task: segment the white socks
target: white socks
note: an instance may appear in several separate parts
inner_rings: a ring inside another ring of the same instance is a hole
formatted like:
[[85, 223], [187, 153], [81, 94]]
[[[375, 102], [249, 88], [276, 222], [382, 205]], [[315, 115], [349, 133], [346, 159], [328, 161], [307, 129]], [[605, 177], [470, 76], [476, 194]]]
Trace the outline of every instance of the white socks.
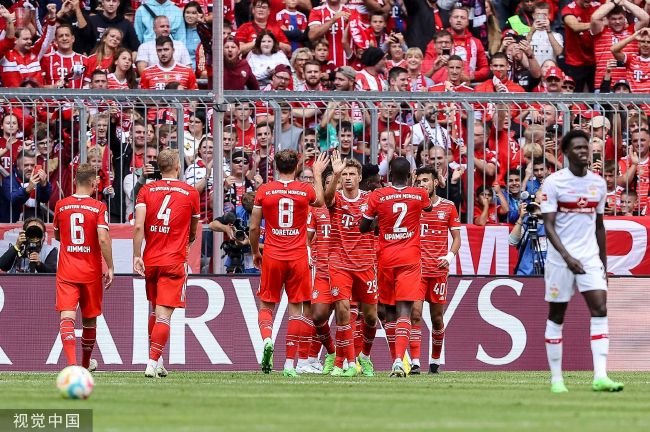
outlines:
[[418, 359], [412, 359], [412, 365], [415, 366], [417, 365], [419, 368], [420, 364], [420, 360]]
[[592, 317], [590, 323], [591, 347], [593, 359], [594, 373], [594, 379], [598, 379], [607, 377], [606, 366], [609, 347], [608, 330], [608, 317]]
[[551, 382], [554, 383], [563, 381], [562, 372], [562, 330], [563, 326], [547, 319], [545, 334], [545, 341], [547, 356], [551, 373]]
[[294, 369], [294, 360], [292, 359], [286, 359], [285, 362], [284, 369]]
[[164, 361], [163, 356], [160, 356], [157, 362], [157, 367], [164, 367]]

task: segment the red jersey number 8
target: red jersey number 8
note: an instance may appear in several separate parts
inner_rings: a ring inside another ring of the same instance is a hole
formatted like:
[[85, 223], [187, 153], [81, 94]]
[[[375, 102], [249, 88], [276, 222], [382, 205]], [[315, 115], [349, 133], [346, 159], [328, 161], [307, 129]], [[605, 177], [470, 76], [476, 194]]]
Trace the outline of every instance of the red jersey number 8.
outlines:
[[278, 223], [279, 227], [284, 228], [289, 228], [293, 227], [293, 221], [294, 203], [292, 199], [286, 198], [281, 198], [278, 203], [279, 207], [278, 216]]

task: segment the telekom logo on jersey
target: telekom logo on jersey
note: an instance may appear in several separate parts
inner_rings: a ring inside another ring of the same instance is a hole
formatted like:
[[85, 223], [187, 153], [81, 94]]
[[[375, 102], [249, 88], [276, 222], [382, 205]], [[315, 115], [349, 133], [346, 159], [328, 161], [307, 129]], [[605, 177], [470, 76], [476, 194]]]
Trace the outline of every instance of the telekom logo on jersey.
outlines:
[[[514, 279], [497, 279], [480, 286], [483, 282], [470, 280], [461, 280], [449, 302], [444, 318], [446, 328], [453, 330], [455, 314], [470, 289], [480, 289], [476, 305], [480, 316], [487, 324], [503, 331], [509, 335], [512, 342], [507, 354], [496, 357], [489, 354], [490, 346], [484, 346], [480, 343], [467, 349], [475, 350], [475, 359], [490, 366], [506, 365], [518, 359], [523, 353], [527, 343], [527, 333], [524, 324], [516, 317], [498, 309], [491, 302], [492, 293], [497, 289], [508, 290], [519, 296], [524, 284]], [[224, 311], [225, 301], [224, 288], [216, 281], [211, 279], [193, 278], [187, 281], [190, 289], [202, 288], [207, 295], [207, 303], [202, 314], [194, 317], [187, 317], [183, 308], [176, 311], [171, 321], [169, 364], [192, 364], [192, 359], [186, 358], [186, 338], [190, 331], [211, 363], [217, 365], [237, 365], [235, 361], [228, 356], [208, 325]], [[132, 332], [125, 333], [121, 322], [109, 323], [101, 316], [97, 319], [97, 353], [105, 365], [145, 364], [148, 357], [148, 338], [147, 329], [148, 305], [145, 296], [143, 279], [133, 279], [133, 325]], [[262, 355], [255, 294], [257, 286], [253, 287], [250, 279], [232, 279], [232, 284], [243, 318], [244, 326], [239, 323], [232, 328], [233, 332], [241, 332], [240, 339], [245, 343], [245, 331], [259, 363]], [[62, 349], [60, 337], [56, 334], [45, 362], [49, 365], [59, 363]], [[287, 308], [287, 299], [284, 295], [275, 315], [273, 339], [275, 339], [285, 317]], [[118, 345], [125, 346], [124, 341], [116, 341], [113, 333], [132, 334], [132, 349], [129, 353], [118, 350]], [[13, 364], [11, 360], [0, 347], [0, 364]], [[426, 326], [431, 329], [428, 307], [425, 303], [423, 316]], [[0, 286], [0, 314], [4, 305], [4, 295]], [[380, 330], [377, 335], [381, 339], [385, 334]], [[81, 337], [81, 330], [77, 329], [77, 337]], [[429, 353], [432, 347], [429, 339]]]

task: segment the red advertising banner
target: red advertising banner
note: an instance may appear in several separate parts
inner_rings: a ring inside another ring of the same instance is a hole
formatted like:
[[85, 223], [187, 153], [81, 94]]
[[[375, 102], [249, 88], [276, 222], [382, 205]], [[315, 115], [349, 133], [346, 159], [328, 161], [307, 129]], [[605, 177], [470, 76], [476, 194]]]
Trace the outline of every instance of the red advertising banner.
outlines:
[[[447, 332], [443, 354], [446, 370], [543, 370], [547, 368], [544, 337], [547, 306], [543, 300], [544, 286], [541, 278], [452, 277], [449, 284], [449, 301], [445, 314]], [[259, 282], [258, 278], [192, 276], [188, 281], [188, 308], [175, 311], [171, 324], [170, 340], [163, 357], [171, 370], [239, 371], [258, 370], [262, 352], [261, 338], [257, 322], [257, 300], [255, 295]], [[55, 288], [53, 276], [1, 276], [0, 285], [0, 371], [53, 371], [61, 369], [65, 363], [58, 331], [58, 315], [54, 310]], [[149, 314], [143, 279], [119, 275], [104, 298], [104, 315], [98, 318], [97, 341], [94, 355], [102, 370], [143, 370], [148, 357], [147, 319]], [[648, 279], [610, 279], [609, 306], [611, 351], [611, 369], [649, 370], [650, 346], [648, 300]], [[589, 316], [583, 300], [577, 295], [570, 305], [564, 328], [564, 368], [568, 370], [589, 370], [592, 364], [589, 340]], [[283, 360], [287, 302], [285, 295], [275, 312], [274, 335], [276, 342], [275, 368], [281, 368]], [[377, 370], [389, 370], [390, 362], [384, 331], [379, 329], [372, 354]], [[425, 305], [423, 329], [422, 362], [426, 365], [431, 349], [429, 311]]]
[[[502, 275], [513, 274], [519, 252], [507, 242], [511, 226], [503, 225], [481, 227], [473, 225], [464, 225], [461, 230], [461, 248], [457, 258], [450, 268], [450, 273], [460, 275]], [[611, 274], [620, 275], [650, 275], [650, 217], [606, 218], [608, 254], [608, 269]], [[114, 260], [117, 273], [132, 273], [132, 228], [129, 224], [122, 225], [111, 225], [111, 236], [113, 240]], [[4, 251], [15, 241], [21, 226], [16, 224], [2, 224], [0, 228], [0, 251]], [[201, 230], [198, 230], [196, 243], [190, 252], [190, 266], [193, 271], [200, 269], [200, 258]], [[50, 229], [48, 229], [48, 243], [58, 245], [54, 239]]]

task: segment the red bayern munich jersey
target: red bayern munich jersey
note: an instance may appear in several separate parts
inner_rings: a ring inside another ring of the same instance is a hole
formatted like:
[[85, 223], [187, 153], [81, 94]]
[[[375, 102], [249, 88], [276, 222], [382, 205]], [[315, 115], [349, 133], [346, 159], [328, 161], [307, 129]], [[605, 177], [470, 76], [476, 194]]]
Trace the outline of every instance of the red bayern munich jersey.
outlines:
[[461, 226], [458, 213], [454, 203], [444, 198], [438, 197], [435, 203], [432, 203], [432, 212], [422, 212], [421, 221], [420, 239], [421, 251], [422, 275], [428, 277], [444, 276], [448, 273], [448, 269], [438, 269], [439, 260], [448, 253], [448, 231], [453, 230], [460, 230]]
[[310, 205], [316, 202], [316, 193], [311, 185], [302, 182], [277, 180], [262, 185], [257, 191], [255, 196], [254, 207], [261, 208], [265, 222], [264, 255], [277, 260], [289, 261], [307, 258], [307, 220], [310, 209]]
[[650, 93], [650, 57], [645, 58], [633, 53], [625, 53], [625, 65], [627, 69], [627, 79], [630, 84], [633, 93]]
[[[594, 50], [596, 61], [595, 88], [600, 88], [601, 83], [606, 71], [608, 61], [614, 59], [611, 49], [612, 46], [625, 39], [635, 33], [635, 24], [630, 24], [622, 31], [616, 34], [609, 26], [605, 26], [602, 32], [594, 36]], [[626, 67], [616, 67], [611, 72], [611, 82], [613, 83], [626, 78]], [[638, 52], [638, 42], [635, 40], [624, 48], [623, 53], [633, 53]]]
[[370, 193], [367, 209], [363, 212], [363, 216], [368, 219], [378, 218], [379, 238], [378, 263], [380, 267], [388, 268], [408, 265], [420, 262], [420, 217], [423, 210], [431, 205], [428, 194], [423, 188], [409, 186], [399, 187], [390, 186], [377, 189]]
[[58, 231], [60, 240], [58, 269], [56, 273], [57, 279], [78, 283], [93, 282], [102, 277], [102, 257], [98, 234], [98, 229], [109, 229], [107, 208], [105, 204], [86, 195], [73, 195], [57, 201], [53, 223], [54, 229]]
[[312, 260], [317, 272], [328, 275], [328, 265], [331, 236], [331, 224], [329, 210], [325, 207], [315, 207], [310, 210], [307, 225], [307, 231], [315, 233], [315, 239], [311, 242], [312, 254]]
[[[81, 54], [74, 52], [68, 55], [62, 54], [57, 51], [54, 51], [44, 56], [41, 60], [41, 68], [44, 74], [44, 81], [46, 86], [52, 86], [62, 79], [69, 78], [65, 88], [80, 89], [84, 86], [84, 74], [87, 67], [88, 58]], [[81, 74], [74, 74], [75, 65]]]
[[[360, 21], [361, 19], [357, 11], [347, 6], [342, 5], [339, 10], [350, 13], [349, 21], [339, 18], [322, 37], [326, 38], [329, 44], [329, 55], [328, 60], [333, 61], [336, 67], [344, 66], [348, 64], [347, 56], [345, 52], [345, 47], [343, 41], [345, 30], [351, 20], [355, 20]], [[309, 27], [323, 24], [331, 20], [337, 12], [329, 7], [327, 3], [320, 6], [316, 7], [311, 10], [308, 23]]]
[[172, 82], [179, 82], [183, 88], [189, 90], [194, 90], [198, 89], [195, 75], [191, 67], [175, 63], [173, 67], [165, 68], [157, 64], [148, 67], [142, 72], [140, 83], [140, 89], [164, 90], [166, 85]]
[[333, 206], [329, 208], [331, 225], [331, 237], [329, 263], [331, 268], [350, 270], [363, 270], [374, 267], [374, 257], [375, 253], [374, 240], [372, 233], [362, 234], [359, 230], [359, 226], [363, 213], [367, 207], [369, 192], [361, 191], [355, 199], [347, 199], [342, 192], [337, 190]]
[[146, 266], [162, 266], [178, 264], [186, 262], [191, 219], [200, 217], [199, 193], [196, 189], [177, 179], [163, 179], [146, 184], [139, 192], [135, 208], [146, 207], [145, 228], [145, 246], [143, 259]]

